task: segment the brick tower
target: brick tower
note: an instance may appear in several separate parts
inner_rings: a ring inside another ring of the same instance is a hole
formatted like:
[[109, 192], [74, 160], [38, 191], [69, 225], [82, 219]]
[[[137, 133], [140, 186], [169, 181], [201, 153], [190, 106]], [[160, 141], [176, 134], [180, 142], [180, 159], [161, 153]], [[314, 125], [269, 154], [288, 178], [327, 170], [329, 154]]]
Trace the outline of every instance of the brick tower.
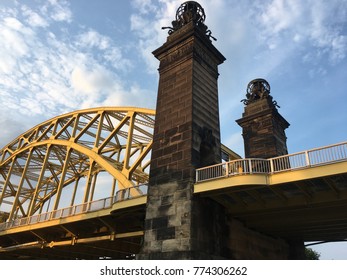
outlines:
[[218, 74], [218, 67], [225, 59], [221, 53], [213, 46], [211, 32], [204, 23], [205, 15], [203, 8], [196, 1], [189, 1], [184, 3], [178, 8], [175, 19], [169, 28], [169, 36], [164, 44], [153, 52], [154, 56], [160, 61], [159, 72], [159, 82], [156, 111], [156, 120], [154, 132], [147, 205], [145, 224], [145, 233], [143, 249], [138, 258], [143, 259], [189, 259], [214, 258], [223, 255], [222, 249], [223, 221], [218, 221], [224, 219], [223, 210], [215, 202], [205, 199], [196, 199], [193, 195], [193, 188], [196, 168], [221, 162], [220, 137], [217, 82]]
[[236, 121], [243, 128], [243, 133], [245, 153], [245, 158], [269, 158], [278, 156], [288, 154], [286, 140], [285, 129], [289, 127], [289, 123], [280, 115], [277, 109], [278, 106], [270, 94], [270, 86], [266, 80], [262, 79], [255, 79], [248, 84], [247, 89], [246, 99], [242, 100], [246, 106], [245, 106], [242, 118]]

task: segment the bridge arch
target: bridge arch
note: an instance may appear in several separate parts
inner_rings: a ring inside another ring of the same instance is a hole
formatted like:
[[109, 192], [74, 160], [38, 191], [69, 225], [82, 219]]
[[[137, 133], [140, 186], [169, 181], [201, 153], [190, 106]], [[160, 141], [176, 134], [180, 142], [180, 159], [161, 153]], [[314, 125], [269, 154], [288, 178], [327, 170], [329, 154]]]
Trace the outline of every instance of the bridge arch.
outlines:
[[[155, 115], [155, 110], [129, 107], [103, 107], [76, 111], [55, 117], [36, 126], [19, 136], [0, 150], [0, 207], [3, 212], [7, 212], [9, 220], [32, 215], [47, 211], [56, 210], [62, 207], [92, 201], [96, 192], [109, 193], [104, 196], [113, 196], [117, 190], [131, 187], [135, 185], [147, 183]], [[131, 188], [131, 192], [139, 192], [135, 188]]]

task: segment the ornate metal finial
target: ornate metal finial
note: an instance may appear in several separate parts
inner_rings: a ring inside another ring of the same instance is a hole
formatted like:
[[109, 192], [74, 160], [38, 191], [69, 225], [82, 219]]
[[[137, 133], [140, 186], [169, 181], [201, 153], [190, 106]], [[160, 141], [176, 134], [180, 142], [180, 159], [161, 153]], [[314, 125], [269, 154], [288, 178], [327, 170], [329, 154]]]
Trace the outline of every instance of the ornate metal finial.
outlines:
[[176, 12], [176, 18], [172, 23], [172, 27], [162, 27], [162, 29], [169, 29], [168, 34], [170, 35], [175, 31], [179, 29], [185, 25], [191, 22], [192, 22], [197, 26], [203, 30], [208, 37], [210, 39], [217, 40], [210, 34], [212, 33], [207, 27], [204, 23], [206, 16], [204, 10], [200, 4], [194, 1], [188, 1], [183, 3], [182, 3]]
[[204, 24], [204, 23], [206, 16], [204, 10], [200, 4], [194, 1], [187, 1], [180, 5], [176, 12], [176, 22], [180, 22], [183, 26], [191, 21], [193, 21], [196, 25], [200, 24]]
[[[270, 95], [270, 86], [268, 82], [264, 79], [263, 79], [257, 78], [259, 79], [255, 79], [250, 82], [249, 83], [247, 87], [246, 99], [240, 100], [246, 105], [247, 105], [257, 100], [262, 99], [266, 99], [270, 98], [272, 101], [272, 97]], [[277, 107], [279, 107], [276, 101], [271, 102]]]

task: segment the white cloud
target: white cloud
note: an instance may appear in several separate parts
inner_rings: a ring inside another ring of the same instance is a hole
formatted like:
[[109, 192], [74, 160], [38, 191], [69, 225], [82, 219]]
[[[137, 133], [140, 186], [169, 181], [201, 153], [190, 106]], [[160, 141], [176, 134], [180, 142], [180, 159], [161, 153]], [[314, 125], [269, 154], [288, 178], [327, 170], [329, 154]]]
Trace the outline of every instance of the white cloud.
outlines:
[[328, 60], [332, 63], [337, 63], [344, 59], [347, 46], [346, 37], [341, 29], [341, 25], [347, 24], [347, 5], [340, 4], [345, 1], [335, 1], [311, 0], [307, 1], [291, 0], [273, 0], [263, 7], [259, 7], [260, 15], [258, 19], [260, 26], [260, 39], [268, 43], [269, 49], [274, 49], [274, 46], [289, 47], [282, 44], [282, 42], [287, 42], [289, 37], [293, 38], [293, 42], [296, 43], [296, 48], [304, 48], [308, 52], [312, 52], [312, 47], [316, 49], [319, 55], [325, 54]]
[[[28, 56], [30, 49], [30, 45], [34, 40], [35, 35], [30, 28], [25, 27], [18, 19], [11, 17], [7, 17], [5, 16], [2, 21], [0, 18], [0, 62], [0, 73], [11, 74], [14, 70], [17, 64], [17, 59], [23, 57]], [[8, 80], [4, 78], [5, 82]]]
[[154, 12], [157, 8], [157, 6], [152, 3], [152, 0], [133, 0], [132, 3], [132, 4], [135, 8], [139, 10], [139, 12], [143, 14], [147, 14], [151, 12]]
[[41, 10], [43, 14], [47, 14], [49, 17], [55, 21], [62, 22], [66, 21], [67, 22], [71, 22], [72, 20], [72, 13], [69, 7], [69, 2], [65, 0], [48, 0], [45, 5], [42, 6]]
[[23, 28], [23, 24], [18, 20], [15, 18], [11, 17], [7, 17], [3, 19], [4, 25], [10, 28], [11, 29], [18, 31], [19, 31]]
[[46, 20], [41, 16], [37, 13], [32, 10], [28, 7], [26, 6], [22, 6], [22, 11], [24, 16], [26, 16], [26, 21], [30, 26], [35, 27], [45, 27], [49, 26], [49, 24], [47, 20]]
[[23, 114], [30, 116], [43, 113], [43, 106], [38, 102], [33, 102], [34, 98], [29, 95], [28, 97], [23, 98], [19, 100], [19, 105], [21, 108]]
[[129, 59], [125, 58], [122, 53], [122, 49], [116, 46], [115, 42], [109, 37], [101, 34], [94, 30], [91, 29], [87, 31], [82, 33], [77, 36], [77, 40], [75, 44], [77, 48], [81, 48], [88, 52], [93, 51], [93, 48], [95, 48], [99, 56], [104, 60], [110, 63], [110, 66], [118, 70], [126, 71], [132, 67], [132, 64]]
[[4, 50], [7, 51], [10, 56], [21, 56], [25, 55], [28, 51], [29, 49], [26, 40], [25, 36], [19, 32], [18, 32], [14, 29], [4, 27], [6, 26], [1, 26], [3, 27], [0, 27], [1, 37], [1, 41], [3, 42], [2, 49], [6, 49]]
[[107, 37], [100, 34], [94, 30], [90, 30], [88, 31], [83, 33], [78, 36], [78, 40], [80, 45], [84, 47], [95, 47], [101, 50], [104, 50], [110, 46], [110, 39]]
[[347, 51], [347, 36], [343, 35], [341, 35], [334, 38], [333, 39], [331, 43], [332, 47], [332, 52], [330, 57], [333, 62], [338, 62], [342, 60], [346, 57]]
[[93, 69], [87, 69], [82, 66], [78, 66], [73, 69], [71, 76], [71, 83], [74, 89], [79, 92], [90, 94], [97, 94], [106, 89], [111, 88], [114, 80], [112, 73], [102, 67], [98, 65]]
[[299, 1], [295, 0], [291, 0], [287, 1], [283, 0], [274, 0], [266, 6], [262, 13], [260, 17], [260, 21], [266, 28], [265, 32], [272, 34], [275, 34], [284, 30], [291, 28], [298, 20], [302, 15], [303, 11]]
[[[124, 102], [133, 103], [134, 91], [130, 83], [126, 80], [122, 80], [117, 76], [116, 71], [127, 72], [132, 66], [130, 60], [124, 57], [122, 51], [111, 38], [100, 33], [93, 29], [79, 29], [77, 35], [61, 36], [60, 30], [65, 27], [72, 19], [72, 14], [66, 1], [48, 1], [40, 10], [18, 4], [15, 11], [0, 9], [0, 99], [4, 108], [2, 112], [16, 110], [20, 115], [33, 117], [40, 116], [50, 117], [73, 110], [104, 105], [107, 100], [108, 106], [120, 105]], [[54, 24], [58, 28], [48, 29], [52, 21], [62, 21]]]
[[[156, 9], [151, 10], [151, 14], [144, 13], [142, 7], [151, 4], [152, 1], [133, 1], [133, 5], [136, 9], [134, 13], [130, 16], [131, 30], [138, 36], [139, 40], [137, 49], [144, 59], [145, 63], [146, 63], [148, 72], [155, 73], [158, 66], [158, 61], [152, 56], [152, 52], [166, 41], [167, 32], [161, 29], [163, 27], [170, 26], [173, 19], [175, 19], [175, 14], [177, 9], [182, 2], [178, 0], [174, 0], [168, 1], [160, 0], [156, 5]], [[143, 4], [137, 5], [140, 2]]]

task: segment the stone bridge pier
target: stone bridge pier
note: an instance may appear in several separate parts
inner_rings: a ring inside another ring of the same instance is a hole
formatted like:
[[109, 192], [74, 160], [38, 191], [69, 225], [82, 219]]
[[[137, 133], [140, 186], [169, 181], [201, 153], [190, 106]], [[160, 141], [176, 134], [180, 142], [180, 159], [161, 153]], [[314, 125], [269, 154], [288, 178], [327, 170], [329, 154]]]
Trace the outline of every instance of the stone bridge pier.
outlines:
[[[159, 61], [159, 81], [149, 186], [146, 210], [144, 243], [138, 259], [276, 259], [303, 258], [303, 243], [299, 241], [290, 241], [263, 234], [247, 227], [239, 221], [223, 206], [208, 198], [203, 198], [193, 194], [193, 188], [195, 180], [195, 169], [221, 162], [221, 151], [218, 100], [218, 66], [226, 59], [212, 44], [213, 37], [204, 22], [206, 13], [196, 1], [187, 1], [179, 7], [165, 43], [152, 53]], [[264, 147], [254, 136], [248, 143], [257, 143], [263, 150], [273, 146], [268, 136]], [[286, 150], [283, 141], [284, 137], [280, 136], [277, 146], [281, 153]], [[288, 125], [283, 119], [277, 116], [282, 128]], [[239, 123], [247, 125], [251, 122], [249, 118]], [[263, 113], [260, 117], [265, 125], [266, 121]], [[273, 117], [268, 109], [268, 118]]]

